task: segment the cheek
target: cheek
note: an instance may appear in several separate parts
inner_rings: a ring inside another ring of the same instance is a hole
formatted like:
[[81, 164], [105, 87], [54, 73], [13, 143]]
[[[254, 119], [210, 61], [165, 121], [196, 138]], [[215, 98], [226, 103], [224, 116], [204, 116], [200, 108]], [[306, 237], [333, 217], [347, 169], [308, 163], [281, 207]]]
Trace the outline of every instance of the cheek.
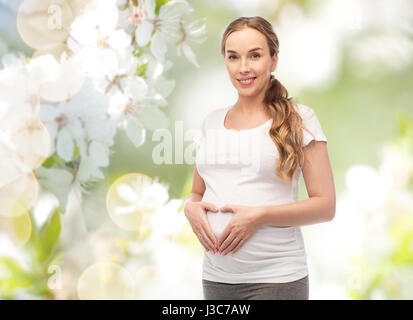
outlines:
[[235, 72], [236, 74], [236, 67], [232, 64], [226, 64], [226, 68], [228, 73], [232, 76]]
[[257, 71], [262, 75], [269, 74], [271, 71], [271, 65], [270, 65], [266, 62], [262, 62], [264, 63], [257, 64]]

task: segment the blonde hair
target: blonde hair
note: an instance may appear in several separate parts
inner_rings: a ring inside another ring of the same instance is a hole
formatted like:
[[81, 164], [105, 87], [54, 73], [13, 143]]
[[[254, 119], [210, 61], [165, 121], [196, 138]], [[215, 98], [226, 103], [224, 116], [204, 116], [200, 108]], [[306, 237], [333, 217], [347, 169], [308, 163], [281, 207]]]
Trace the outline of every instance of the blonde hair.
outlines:
[[[270, 83], [265, 94], [264, 101], [268, 113], [273, 119], [271, 128], [269, 129], [269, 133], [279, 152], [279, 160], [276, 167], [277, 175], [284, 181], [288, 180], [292, 181], [293, 176], [298, 166], [302, 165], [304, 161], [304, 154], [302, 148], [303, 139], [302, 126], [302, 119], [300, 115], [294, 107], [295, 103], [292, 98], [288, 98], [288, 91], [272, 74], [269, 79]], [[272, 27], [271, 23], [259, 16], [253, 17], [241, 17], [231, 22], [227, 27], [224, 32], [221, 43], [221, 51], [225, 58], [225, 46], [228, 36], [235, 31], [239, 31], [245, 28], [253, 28], [260, 32], [266, 37], [271, 57], [278, 54], [279, 50], [279, 40]]]

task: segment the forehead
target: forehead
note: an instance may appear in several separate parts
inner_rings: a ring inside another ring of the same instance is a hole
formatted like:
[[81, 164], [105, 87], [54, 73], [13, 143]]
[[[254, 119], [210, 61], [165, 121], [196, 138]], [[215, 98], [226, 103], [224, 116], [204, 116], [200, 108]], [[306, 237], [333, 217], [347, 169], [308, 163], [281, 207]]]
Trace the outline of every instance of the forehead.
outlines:
[[266, 37], [262, 33], [255, 29], [251, 28], [245, 28], [238, 31], [233, 32], [227, 37], [225, 45], [225, 50], [231, 50], [239, 52], [246, 52], [253, 48], [259, 47], [264, 49], [264, 51], [268, 47]]

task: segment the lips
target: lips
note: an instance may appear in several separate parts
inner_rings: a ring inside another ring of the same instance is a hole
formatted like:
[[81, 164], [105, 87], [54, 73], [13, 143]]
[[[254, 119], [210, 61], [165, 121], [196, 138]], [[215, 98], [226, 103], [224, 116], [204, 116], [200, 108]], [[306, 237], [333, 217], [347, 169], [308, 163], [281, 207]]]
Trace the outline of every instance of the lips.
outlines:
[[247, 86], [253, 84], [256, 78], [257, 77], [252, 77], [241, 81], [241, 79], [237, 79], [242, 86]]

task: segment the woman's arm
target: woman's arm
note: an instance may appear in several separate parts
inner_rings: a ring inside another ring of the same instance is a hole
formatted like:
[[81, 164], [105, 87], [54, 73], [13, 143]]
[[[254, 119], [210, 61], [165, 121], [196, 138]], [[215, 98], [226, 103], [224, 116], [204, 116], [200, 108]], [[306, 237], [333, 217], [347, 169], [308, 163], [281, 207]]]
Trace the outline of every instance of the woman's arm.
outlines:
[[201, 201], [206, 188], [205, 184], [202, 178], [199, 174], [197, 170], [196, 165], [195, 167], [193, 177], [191, 193], [188, 195], [184, 202], [184, 206], [187, 202], [195, 201], [196, 203], [197, 201]]
[[332, 170], [330, 164], [326, 142], [313, 140], [303, 149], [305, 156], [305, 161], [302, 168], [303, 176], [309, 197], [309, 199], [287, 204], [271, 206], [264, 206], [256, 207], [257, 221], [260, 226], [298, 226], [330, 221], [335, 217], [336, 205], [335, 189]]

